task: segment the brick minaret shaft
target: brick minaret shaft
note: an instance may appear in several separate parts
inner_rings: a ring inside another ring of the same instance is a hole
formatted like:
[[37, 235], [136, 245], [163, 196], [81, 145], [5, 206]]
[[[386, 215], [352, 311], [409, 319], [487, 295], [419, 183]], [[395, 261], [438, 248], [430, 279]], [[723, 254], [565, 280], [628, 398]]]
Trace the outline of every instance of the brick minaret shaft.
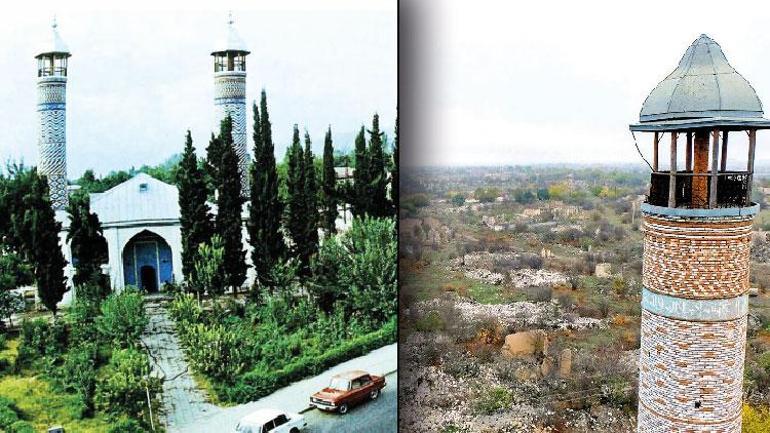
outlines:
[[[675, 172], [677, 132], [672, 132], [671, 154], [673, 169], [668, 173], [657, 171], [653, 176], [654, 183], [664, 179], [674, 183], [665, 201], [652, 197], [642, 206], [644, 242], [638, 425], [639, 433], [689, 433], [708, 432], [741, 433], [741, 403], [748, 303], [750, 248], [753, 218], [758, 209], [749, 203], [755, 131], [750, 131], [750, 156], [747, 171], [736, 178], [723, 167], [719, 172], [718, 158], [720, 130], [695, 130], [692, 145], [692, 171]], [[680, 181], [685, 187], [691, 178], [691, 196], [681, 196], [676, 186]], [[739, 194], [730, 196], [729, 182], [740, 182]], [[719, 195], [718, 176], [727, 176], [721, 186], [727, 191]], [[720, 131], [725, 143], [728, 131]], [[671, 191], [677, 194], [672, 200]]]

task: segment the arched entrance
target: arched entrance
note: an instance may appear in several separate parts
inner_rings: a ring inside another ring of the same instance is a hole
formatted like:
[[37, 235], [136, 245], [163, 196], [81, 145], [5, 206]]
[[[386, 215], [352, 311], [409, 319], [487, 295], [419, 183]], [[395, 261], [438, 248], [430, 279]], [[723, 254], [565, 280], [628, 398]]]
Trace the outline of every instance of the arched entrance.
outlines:
[[171, 248], [163, 238], [152, 232], [144, 230], [132, 238], [125, 246], [122, 255], [124, 274], [124, 282], [126, 286], [135, 286], [148, 293], [157, 292], [164, 283], [172, 281], [173, 277], [173, 268]]

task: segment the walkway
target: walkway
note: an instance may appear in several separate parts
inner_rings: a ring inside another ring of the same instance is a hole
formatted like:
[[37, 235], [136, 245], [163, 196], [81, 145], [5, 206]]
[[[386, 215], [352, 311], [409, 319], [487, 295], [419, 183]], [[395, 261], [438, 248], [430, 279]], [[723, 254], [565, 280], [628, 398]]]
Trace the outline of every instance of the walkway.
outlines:
[[142, 339], [148, 348], [153, 366], [153, 374], [165, 378], [163, 386], [163, 409], [160, 418], [170, 431], [193, 423], [198, 419], [220, 409], [206, 401], [206, 394], [197, 388], [189, 369], [179, 342], [173, 328], [173, 322], [168, 316], [165, 305], [169, 299], [159, 295], [145, 297], [145, 310], [149, 318], [149, 322]]

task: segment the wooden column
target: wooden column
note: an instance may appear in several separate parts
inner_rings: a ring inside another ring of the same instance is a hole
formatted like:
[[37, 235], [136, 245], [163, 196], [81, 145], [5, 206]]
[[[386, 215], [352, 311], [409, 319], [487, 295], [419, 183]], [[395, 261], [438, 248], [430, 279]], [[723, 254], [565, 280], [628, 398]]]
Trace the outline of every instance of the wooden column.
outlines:
[[717, 208], [717, 192], [719, 153], [719, 130], [712, 130], [712, 155], [711, 168], [710, 185], [709, 208]]
[[706, 177], [701, 175], [708, 173], [708, 161], [709, 139], [708, 131], [700, 129], [694, 133], [693, 161], [692, 198], [692, 208], [705, 208], [708, 204], [708, 181]]
[[659, 132], [654, 132], [653, 158], [653, 171], [657, 172], [659, 168], [659, 141], [660, 137]]
[[672, 208], [676, 208], [676, 184], [677, 162], [677, 132], [671, 132], [670, 159], [669, 189], [668, 202], [668, 207]]
[[720, 171], [725, 172], [726, 170], [727, 155], [728, 137], [728, 129], [721, 132], [723, 135], [722, 139], [721, 160], [720, 167]]
[[686, 152], [685, 171], [692, 171], [692, 153], [693, 139], [692, 132], [687, 131], [686, 136]]
[[756, 135], [756, 130], [749, 130], [749, 149], [747, 167], [748, 176], [747, 183], [748, 181], [747, 190], [746, 205], [751, 205], [753, 182], [754, 161], [755, 157]]

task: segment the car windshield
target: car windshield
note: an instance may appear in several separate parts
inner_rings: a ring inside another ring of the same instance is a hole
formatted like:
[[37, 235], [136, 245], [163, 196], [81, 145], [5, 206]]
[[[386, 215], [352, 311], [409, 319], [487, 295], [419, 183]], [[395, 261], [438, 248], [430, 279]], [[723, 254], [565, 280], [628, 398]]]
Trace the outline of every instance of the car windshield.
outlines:
[[333, 389], [338, 390], [346, 391], [350, 389], [349, 386], [349, 381], [346, 379], [338, 377], [333, 377], [330, 382], [329, 387]]
[[255, 432], [250, 426], [246, 425], [242, 425], [239, 423], [236, 427], [236, 432], [239, 433], [255, 433]]

